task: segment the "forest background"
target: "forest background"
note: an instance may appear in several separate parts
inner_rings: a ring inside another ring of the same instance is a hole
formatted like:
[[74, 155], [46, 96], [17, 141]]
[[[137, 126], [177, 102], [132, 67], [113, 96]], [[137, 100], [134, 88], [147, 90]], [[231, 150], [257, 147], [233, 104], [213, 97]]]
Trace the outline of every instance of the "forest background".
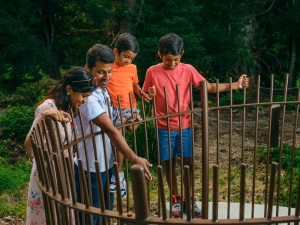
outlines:
[[27, 161], [22, 144], [32, 122], [35, 104], [44, 96], [50, 85], [58, 81], [66, 70], [74, 66], [84, 66], [86, 51], [97, 42], [112, 47], [119, 33], [129, 32], [135, 35], [139, 41], [140, 51], [134, 62], [137, 66], [140, 82], [142, 86], [147, 68], [161, 61], [157, 56], [157, 45], [160, 37], [171, 32], [179, 34], [184, 39], [185, 51], [182, 62], [192, 64], [209, 81], [227, 82], [231, 76], [235, 81], [243, 72], [249, 76], [261, 76], [261, 86], [270, 87], [271, 74], [275, 77], [275, 88], [282, 88], [287, 74], [289, 74], [288, 85], [291, 88], [297, 87], [300, 76], [299, 58], [300, 48], [300, 0], [254, 0], [250, 1], [236, 0], [171, 0], [165, 1], [157, 0], [5, 0], [0, 0], [0, 125], [0, 217], [13, 215], [24, 218], [26, 202], [26, 191], [31, 165]]
[[25, 82], [38, 81], [45, 76], [55, 79], [59, 79], [63, 71], [73, 66], [84, 66], [86, 50], [96, 43], [106, 44], [112, 47], [118, 34], [125, 32], [131, 32], [137, 37], [141, 50], [134, 62], [138, 67], [140, 84], [143, 84], [146, 69], [159, 61], [157, 54], [157, 47], [158, 39], [165, 34], [171, 32], [177, 33], [184, 39], [185, 47], [185, 53], [182, 61], [193, 65], [210, 81], [217, 79], [221, 81], [228, 81], [229, 76], [235, 78], [243, 73], [253, 76], [262, 75], [262, 82], [267, 85], [269, 81], [270, 74], [274, 74], [279, 86], [286, 73], [290, 73], [289, 86], [295, 86], [299, 75], [300, 0], [255, 0], [251, 1], [233, 0], [228, 1], [218, 0], [171, 0], [167, 1], [155, 0], [50, 0], [1, 0], [0, 16], [0, 83], [2, 91], [14, 91], [16, 87]]

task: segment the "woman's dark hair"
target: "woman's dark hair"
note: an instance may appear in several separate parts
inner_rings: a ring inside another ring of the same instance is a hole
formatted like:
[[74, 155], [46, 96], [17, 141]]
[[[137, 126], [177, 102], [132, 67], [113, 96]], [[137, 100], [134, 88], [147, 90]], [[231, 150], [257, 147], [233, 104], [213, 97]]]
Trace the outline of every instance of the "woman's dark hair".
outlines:
[[178, 35], [174, 33], [170, 33], [163, 36], [159, 39], [158, 47], [158, 51], [159, 51], [161, 55], [165, 55], [169, 54], [174, 55], [180, 55], [183, 53], [184, 47], [183, 41], [181, 37]]
[[138, 53], [139, 51], [139, 45], [137, 40], [134, 36], [129, 33], [122, 33], [124, 34], [120, 34], [117, 39], [114, 46], [118, 51], [118, 55], [119, 54], [122, 52], [129, 50], [135, 53]]
[[54, 99], [56, 105], [59, 110], [62, 110], [67, 112], [70, 108], [69, 97], [66, 90], [66, 86], [69, 84], [74, 92], [79, 92], [83, 93], [92, 92], [96, 89], [97, 85], [95, 80], [90, 72], [90, 71], [80, 67], [74, 67], [67, 71], [65, 75], [59, 83], [59, 84], [51, 88], [48, 92], [46, 96], [39, 104], [43, 102], [47, 99]]

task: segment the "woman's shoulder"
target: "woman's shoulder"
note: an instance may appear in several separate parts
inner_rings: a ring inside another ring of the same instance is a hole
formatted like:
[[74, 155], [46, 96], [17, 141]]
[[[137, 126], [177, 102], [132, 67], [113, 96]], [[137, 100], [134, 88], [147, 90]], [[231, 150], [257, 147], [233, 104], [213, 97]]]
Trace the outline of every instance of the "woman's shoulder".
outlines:
[[36, 109], [36, 112], [42, 112], [46, 110], [53, 109], [57, 109], [57, 107], [55, 103], [54, 99], [47, 99], [39, 105]]

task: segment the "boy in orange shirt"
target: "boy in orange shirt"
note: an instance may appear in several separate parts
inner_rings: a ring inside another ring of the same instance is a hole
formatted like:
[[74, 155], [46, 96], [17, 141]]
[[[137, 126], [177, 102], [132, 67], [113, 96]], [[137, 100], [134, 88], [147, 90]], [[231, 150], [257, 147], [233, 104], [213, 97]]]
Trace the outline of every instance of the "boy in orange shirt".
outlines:
[[[132, 62], [139, 52], [139, 45], [137, 39], [132, 35], [128, 33], [122, 33], [117, 39], [113, 51], [115, 55], [115, 60], [111, 77], [110, 78], [110, 82], [107, 87], [113, 104], [113, 121], [115, 126], [121, 125], [121, 118], [123, 122], [122, 124], [141, 120], [136, 104], [135, 94], [143, 98], [143, 100], [147, 102], [151, 100], [154, 94], [154, 91], [152, 87], [148, 90], [149, 95], [141, 91], [141, 88], [138, 83], [139, 83], [136, 65], [132, 64]], [[117, 150], [117, 157], [119, 178], [121, 183], [121, 192], [123, 199], [127, 194], [126, 181], [122, 170], [123, 160], [123, 155]], [[111, 180], [110, 187], [110, 192], [116, 192], [116, 181], [114, 175]], [[136, 129], [138, 125], [125, 127], [129, 130]], [[132, 102], [132, 110], [130, 103], [130, 97]], [[120, 107], [118, 101], [118, 97], [120, 101]]]

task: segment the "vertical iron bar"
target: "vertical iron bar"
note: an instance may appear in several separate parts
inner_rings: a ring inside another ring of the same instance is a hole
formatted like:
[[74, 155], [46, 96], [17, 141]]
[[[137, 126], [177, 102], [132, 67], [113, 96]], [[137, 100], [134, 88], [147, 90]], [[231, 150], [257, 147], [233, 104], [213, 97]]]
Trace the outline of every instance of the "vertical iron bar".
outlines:
[[209, 125], [208, 120], [208, 101], [207, 86], [206, 81], [202, 81], [200, 84], [201, 89], [201, 102], [202, 114], [201, 112], [202, 118], [202, 218], [204, 219], [208, 219], [208, 210], [209, 182], [209, 135], [208, 129]]

